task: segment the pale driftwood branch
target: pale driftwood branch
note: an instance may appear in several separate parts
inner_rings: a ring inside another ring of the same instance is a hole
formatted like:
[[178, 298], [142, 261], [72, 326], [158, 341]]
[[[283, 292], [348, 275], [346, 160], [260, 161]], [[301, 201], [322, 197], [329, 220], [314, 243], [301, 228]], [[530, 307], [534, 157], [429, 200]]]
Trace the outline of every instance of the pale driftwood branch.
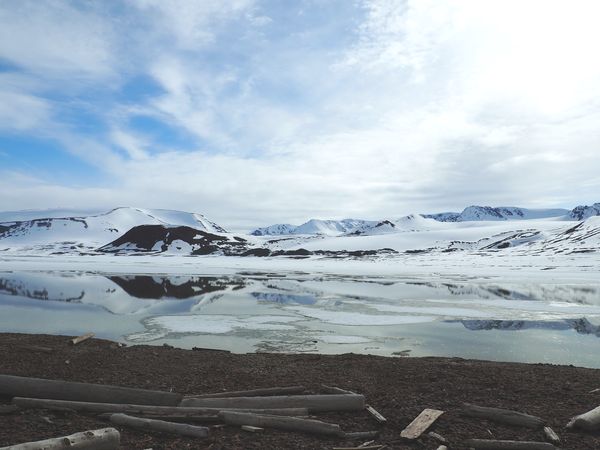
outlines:
[[487, 407], [483, 407], [465, 403], [462, 409], [462, 414], [471, 417], [481, 418], [501, 423], [531, 428], [542, 428], [546, 422], [542, 418], [515, 411], [503, 409]]
[[380, 423], [386, 423], [387, 419], [371, 406], [367, 404], [366, 408], [367, 412], [368, 412]]
[[277, 387], [256, 389], [252, 390], [236, 391], [195, 395], [187, 395], [183, 398], [212, 398], [235, 397], [245, 397], [264, 396], [281, 395], [300, 394], [307, 389], [303, 386], [292, 386], [288, 387]]
[[600, 429], [600, 406], [583, 414], [573, 417], [569, 423], [567, 424], [567, 428], [581, 429], [589, 431], [592, 431]]
[[466, 447], [471, 447], [480, 450], [556, 450], [555, 446], [549, 443], [544, 442], [522, 441], [500, 440], [469, 439], [463, 442]]
[[354, 447], [335, 447], [331, 450], [379, 450], [385, 447], [385, 445], [379, 444], [375, 445], [373, 445]]
[[434, 422], [438, 417], [444, 413], [444, 411], [426, 408], [401, 432], [401, 437], [408, 439], [416, 439]]
[[29, 442], [0, 448], [0, 450], [82, 450], [116, 450], [119, 448], [120, 438], [119, 432], [113, 428], [105, 428], [101, 429], [85, 431], [67, 436], [43, 440], [44, 441]]
[[328, 394], [356, 394], [352, 391], [333, 386], [330, 386], [322, 384], [321, 387], [324, 392]]
[[270, 428], [289, 431], [296, 431], [308, 433], [335, 436], [342, 436], [343, 433], [338, 425], [310, 419], [306, 419], [268, 415], [259, 415], [250, 413], [232, 412], [220, 412], [220, 415], [227, 425], [249, 425], [262, 428]]
[[364, 396], [355, 394], [335, 394], [331, 395], [305, 395], [287, 396], [253, 397], [215, 398], [193, 398], [184, 399], [179, 406], [192, 407], [250, 409], [283, 408], [307, 408], [312, 411], [350, 411], [361, 410], [365, 408], [365, 401]]
[[242, 425], [241, 428], [244, 432], [245, 431], [253, 433], [263, 432], [264, 430], [264, 428], [252, 426], [250, 425]]
[[81, 335], [71, 339], [71, 343], [74, 345], [76, 345], [94, 337], [96, 335], [93, 333], [87, 333], [82, 335]]
[[138, 389], [107, 385], [74, 382], [23, 377], [7, 375], [0, 375], [0, 395], [15, 397], [22, 397], [97, 402], [127, 403], [151, 405], [175, 406], [182, 400], [182, 395], [168, 392]]
[[209, 432], [209, 428], [186, 424], [176, 423], [152, 419], [134, 417], [120, 413], [110, 415], [110, 421], [116, 424], [133, 428], [151, 431], [163, 432], [168, 433], [191, 437], [201, 438], [208, 437]]
[[548, 427], [544, 427], [544, 433], [548, 441], [554, 444], [559, 444], [560, 442], [560, 437], [556, 434], [552, 428]]
[[55, 349], [48, 347], [32, 345], [17, 345], [17, 348], [24, 350], [36, 352], [48, 353], [53, 353]]
[[[91, 402], [83, 402], [59, 400], [26, 398], [16, 397], [12, 399], [12, 403], [20, 408], [62, 410], [82, 411], [100, 413], [115, 413], [119, 412], [132, 414], [177, 415], [206, 415], [217, 414], [225, 408], [208, 408], [161, 406], [126, 404], [118, 404]], [[256, 412], [254, 413], [290, 416], [308, 416], [308, 409], [304, 408], [276, 408], [274, 409], [234, 409], [237, 411]]]
[[442, 444], [446, 444], [448, 443], [447, 439], [443, 436], [439, 434], [432, 431], [427, 434], [428, 436]]

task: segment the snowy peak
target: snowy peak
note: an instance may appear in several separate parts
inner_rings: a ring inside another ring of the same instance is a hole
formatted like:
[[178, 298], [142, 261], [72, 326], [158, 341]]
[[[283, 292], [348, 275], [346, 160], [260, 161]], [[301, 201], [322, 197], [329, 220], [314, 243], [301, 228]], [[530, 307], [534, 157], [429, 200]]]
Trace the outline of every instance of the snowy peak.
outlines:
[[364, 235], [377, 235], [402, 232], [423, 231], [439, 228], [440, 223], [430, 218], [426, 218], [419, 214], [411, 214], [394, 221], [388, 220], [384, 220], [379, 222], [374, 225], [364, 229], [358, 230], [349, 234]]
[[490, 221], [523, 220], [548, 218], [565, 216], [570, 211], [563, 209], [531, 209], [516, 207], [502, 207], [480, 206], [474, 205], [466, 208], [460, 213], [449, 212], [434, 214], [424, 214], [423, 217], [433, 219], [442, 222]]
[[302, 234], [311, 235], [317, 235], [336, 236], [354, 232], [358, 230], [367, 229], [377, 224], [377, 221], [369, 221], [358, 219], [330, 220], [311, 219], [303, 224], [298, 226], [287, 224], [278, 224], [256, 229], [249, 234], [257, 236]]
[[600, 216], [600, 203], [596, 203], [590, 206], [582, 205], [576, 207], [568, 213], [568, 217], [573, 220], [581, 221], [594, 216]]

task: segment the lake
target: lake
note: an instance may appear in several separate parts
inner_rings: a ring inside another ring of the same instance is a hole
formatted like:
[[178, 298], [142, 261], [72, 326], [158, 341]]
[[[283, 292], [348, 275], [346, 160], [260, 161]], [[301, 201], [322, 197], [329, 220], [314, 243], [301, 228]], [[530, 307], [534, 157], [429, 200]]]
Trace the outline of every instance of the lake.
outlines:
[[600, 284], [503, 283], [497, 278], [475, 279], [465, 276], [437, 278], [432, 276], [406, 278], [317, 275], [301, 272], [242, 272], [221, 276], [105, 273], [68, 271], [0, 271], [0, 331], [7, 332], [79, 335], [90, 331], [101, 337], [131, 344], [170, 345], [186, 348], [196, 347], [222, 349], [238, 352], [283, 352], [364, 353], [393, 356], [443, 356], [508, 361], [556, 363], [600, 368]]

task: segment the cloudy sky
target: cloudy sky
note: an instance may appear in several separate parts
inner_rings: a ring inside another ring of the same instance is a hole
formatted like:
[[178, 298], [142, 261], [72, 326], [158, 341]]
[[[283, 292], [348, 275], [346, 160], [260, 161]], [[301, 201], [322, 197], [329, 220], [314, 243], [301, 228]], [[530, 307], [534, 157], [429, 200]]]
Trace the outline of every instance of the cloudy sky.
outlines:
[[394, 218], [407, 213], [459, 210], [470, 204], [568, 207], [600, 201], [600, 59], [598, 55], [600, 3], [594, 0], [301, 0], [136, 0], [120, 1], [0, 0], [0, 210], [65, 207], [100, 208], [129, 205], [197, 211], [233, 229], [280, 222], [298, 223], [310, 218]]

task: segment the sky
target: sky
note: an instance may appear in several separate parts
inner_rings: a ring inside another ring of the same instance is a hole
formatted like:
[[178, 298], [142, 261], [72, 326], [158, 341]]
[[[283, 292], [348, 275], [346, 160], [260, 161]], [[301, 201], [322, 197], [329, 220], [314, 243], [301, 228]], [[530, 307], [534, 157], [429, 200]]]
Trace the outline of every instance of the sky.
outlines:
[[594, 0], [265, 0], [130, 0], [124, 1], [0, 0], [0, 210], [134, 206], [200, 212], [223, 226], [236, 229], [282, 222], [299, 224], [310, 218], [395, 218], [414, 212], [459, 211], [470, 204], [534, 207], [571, 207], [600, 201], [600, 59], [598, 55], [600, 3]]

